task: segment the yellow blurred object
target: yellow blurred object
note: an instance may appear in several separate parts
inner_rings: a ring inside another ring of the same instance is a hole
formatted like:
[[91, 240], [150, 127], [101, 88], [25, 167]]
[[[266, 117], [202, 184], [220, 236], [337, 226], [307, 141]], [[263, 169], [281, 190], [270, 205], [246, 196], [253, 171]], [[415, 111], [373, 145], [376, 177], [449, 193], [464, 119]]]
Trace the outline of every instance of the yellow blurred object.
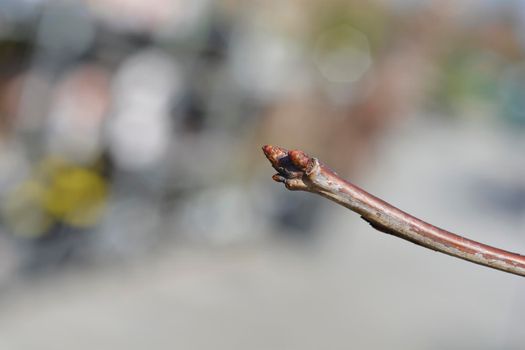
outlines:
[[46, 193], [43, 203], [44, 209], [57, 219], [72, 226], [81, 227], [88, 227], [96, 224], [102, 213], [107, 193], [107, 187], [103, 178], [92, 170], [75, 167], [66, 167], [53, 174], [49, 190]]
[[107, 185], [103, 177], [98, 174], [96, 170], [69, 165], [63, 160], [56, 158], [47, 158], [40, 163], [32, 179], [25, 181], [10, 194], [1, 209], [4, 219], [15, 235], [30, 238], [35, 238], [47, 234], [53, 223], [58, 221], [79, 228], [85, 228], [95, 225], [103, 213], [107, 196]]

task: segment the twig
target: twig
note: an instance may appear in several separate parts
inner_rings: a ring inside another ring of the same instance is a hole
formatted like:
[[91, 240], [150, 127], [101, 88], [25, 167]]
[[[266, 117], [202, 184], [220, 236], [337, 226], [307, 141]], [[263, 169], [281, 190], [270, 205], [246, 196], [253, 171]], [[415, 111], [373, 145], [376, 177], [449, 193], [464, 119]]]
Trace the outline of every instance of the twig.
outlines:
[[316, 159], [298, 150], [289, 151], [283, 148], [267, 145], [262, 150], [278, 174], [272, 176], [275, 181], [284, 183], [289, 190], [301, 190], [321, 195], [357, 213], [374, 228], [378, 230], [412, 242], [418, 245], [475, 263], [525, 277], [525, 256], [503, 250], [474, 241], [434, 226], [404, 212], [339, 177], [336, 173]]

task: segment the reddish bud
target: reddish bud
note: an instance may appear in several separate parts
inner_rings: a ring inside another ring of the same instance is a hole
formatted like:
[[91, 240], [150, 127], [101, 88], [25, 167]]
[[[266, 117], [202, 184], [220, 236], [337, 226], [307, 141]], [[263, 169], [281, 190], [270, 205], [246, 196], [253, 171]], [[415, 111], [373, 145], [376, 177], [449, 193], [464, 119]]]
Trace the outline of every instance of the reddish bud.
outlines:
[[310, 159], [305, 153], [299, 150], [293, 150], [288, 152], [289, 157], [293, 165], [297, 167], [298, 169], [302, 170], [306, 170]]

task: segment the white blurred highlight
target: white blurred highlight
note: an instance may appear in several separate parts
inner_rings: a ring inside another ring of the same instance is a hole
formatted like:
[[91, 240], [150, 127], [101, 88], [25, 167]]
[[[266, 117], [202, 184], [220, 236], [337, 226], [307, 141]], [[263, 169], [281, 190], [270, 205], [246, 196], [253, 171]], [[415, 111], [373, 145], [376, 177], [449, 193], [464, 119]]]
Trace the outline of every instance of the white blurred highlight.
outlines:
[[338, 83], [352, 83], [357, 81], [367, 72], [371, 65], [372, 61], [368, 39], [363, 33], [348, 25], [341, 25], [325, 31], [319, 36], [315, 50], [315, 62], [317, 67], [325, 79], [331, 82]]
[[125, 62], [117, 74], [113, 88], [115, 101], [114, 112], [109, 127], [109, 137], [110, 149], [118, 165], [129, 170], [144, 170], [160, 162], [164, 157], [170, 141], [171, 129], [170, 110], [171, 102], [179, 96], [182, 77], [173, 59], [161, 51], [157, 50], [148, 50], [131, 57]]
[[237, 40], [233, 40], [231, 68], [235, 79], [241, 88], [259, 100], [270, 101], [282, 98], [304, 86], [306, 74], [301, 58], [301, 49], [297, 43], [269, 30], [262, 30], [256, 28], [244, 27]]

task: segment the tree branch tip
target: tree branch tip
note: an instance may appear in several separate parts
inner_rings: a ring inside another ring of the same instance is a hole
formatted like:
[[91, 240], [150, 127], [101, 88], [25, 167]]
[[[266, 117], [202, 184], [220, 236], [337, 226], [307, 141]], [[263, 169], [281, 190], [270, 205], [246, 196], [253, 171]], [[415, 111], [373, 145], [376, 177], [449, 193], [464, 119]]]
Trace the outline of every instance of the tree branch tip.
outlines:
[[305, 152], [298, 150], [288, 150], [279, 146], [266, 145], [261, 148], [277, 173], [272, 176], [273, 181], [284, 183], [288, 190], [297, 191], [306, 191], [323, 196], [357, 213], [374, 228], [379, 231], [390, 234], [429, 249], [440, 252], [478, 264], [525, 277], [525, 256], [507, 251], [474, 241], [432, 225], [404, 212], [343, 179], [316, 158], [308, 156]]

